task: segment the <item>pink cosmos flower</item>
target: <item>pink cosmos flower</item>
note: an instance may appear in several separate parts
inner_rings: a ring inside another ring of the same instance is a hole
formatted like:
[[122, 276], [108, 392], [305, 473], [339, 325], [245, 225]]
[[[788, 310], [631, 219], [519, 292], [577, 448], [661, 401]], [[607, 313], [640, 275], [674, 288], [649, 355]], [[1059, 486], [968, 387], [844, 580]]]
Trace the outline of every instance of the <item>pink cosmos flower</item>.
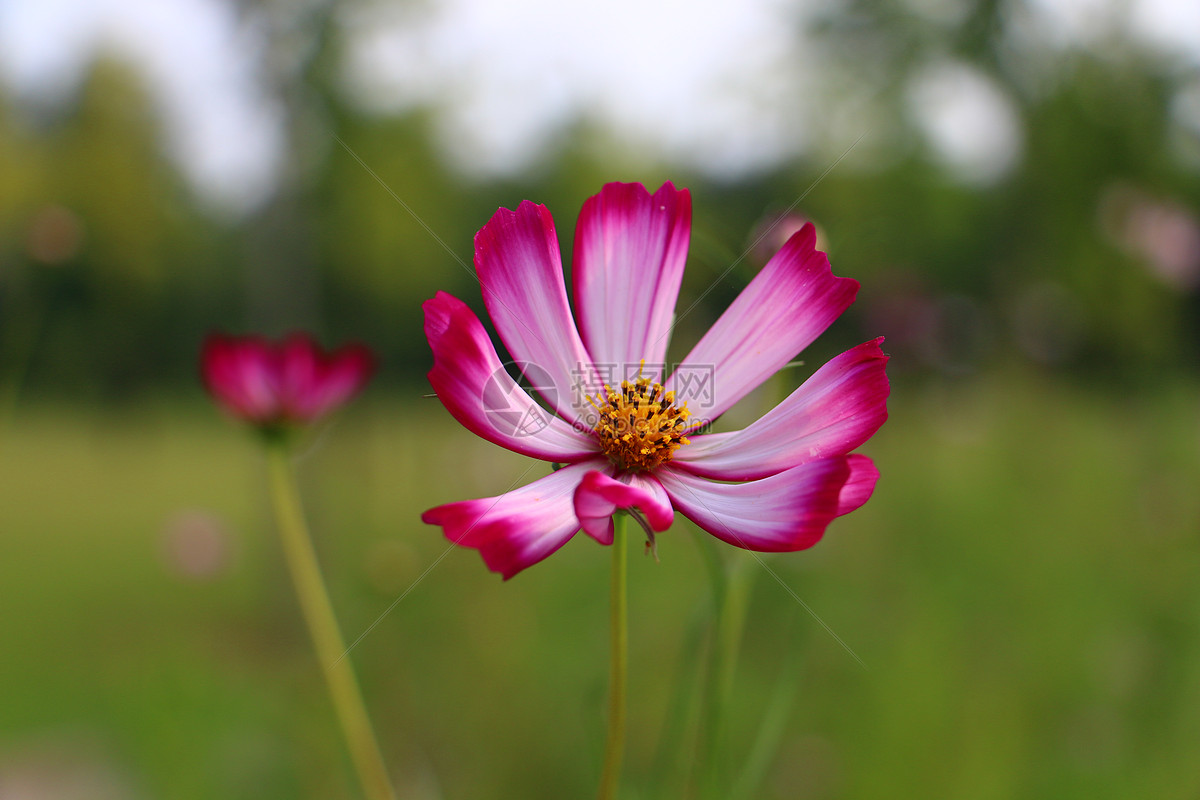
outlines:
[[553, 219], [545, 207], [524, 200], [515, 211], [501, 207], [475, 237], [475, 262], [487, 310], [506, 347], [554, 415], [548, 413], [506, 373], [479, 319], [463, 302], [442, 291], [424, 304], [426, 333], [435, 361], [428, 380], [449, 412], [473, 433], [511, 450], [563, 466], [545, 477], [497, 497], [448, 503], [426, 511], [422, 521], [441, 526], [449, 541], [479, 550], [488, 567], [508, 578], [553, 553], [581, 529], [603, 545], [613, 541], [613, 514], [622, 509], [634, 514], [650, 534], [668, 529], [677, 511], [711, 534], [735, 546], [757, 551], [795, 551], [815, 545], [832, 519], [860, 507], [871, 496], [879, 473], [869, 458], [851, 453], [885, 422], [889, 387], [880, 337], [834, 357], [764, 417], [741, 431], [696, 433], [790, 361], [853, 303], [859, 283], [834, 276], [809, 223], [790, 238], [669, 376], [662, 369], [685, 261], [691, 224], [691, 195], [668, 182], [652, 195], [640, 184], [612, 183], [583, 205], [576, 232], [573, 262], [574, 318], [568, 300]]
[[368, 347], [353, 343], [327, 354], [308, 334], [295, 333], [280, 342], [272, 342], [257, 336], [237, 337], [215, 334], [208, 337], [203, 346], [201, 356], [201, 374], [207, 389], [218, 402], [236, 417], [266, 430], [278, 430], [310, 423], [346, 402], [361, 390], [375, 370], [376, 360]]

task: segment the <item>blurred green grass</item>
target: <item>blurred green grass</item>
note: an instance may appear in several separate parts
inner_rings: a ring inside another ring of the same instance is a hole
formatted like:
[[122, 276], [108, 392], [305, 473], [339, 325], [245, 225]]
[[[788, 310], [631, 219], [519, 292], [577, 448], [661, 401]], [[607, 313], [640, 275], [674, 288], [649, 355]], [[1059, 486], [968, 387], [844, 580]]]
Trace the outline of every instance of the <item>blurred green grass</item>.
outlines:
[[[1200, 792], [1194, 761], [1200, 714], [1200, 388], [1192, 381], [1163, 384], [1139, 396], [1117, 396], [1042, 375], [1011, 373], [950, 385], [897, 386], [891, 420], [865, 448], [884, 474], [871, 503], [835, 524], [816, 549], [762, 559], [868, 664], [864, 670], [758, 564], [730, 716], [729, 760], [743, 762], [782, 675], [797, 686], [780, 749], [757, 796], [765, 798], [1192, 798]], [[176, 798], [354, 798], [354, 784], [283, 570], [263, 491], [263, 462], [252, 438], [201, 403], [163, 400], [118, 411], [58, 405], [21, 407], [0, 441], [0, 771], [52, 786], [67, 773], [94, 784], [89, 796]], [[548, 470], [476, 439], [416, 393], [361, 403], [314, 435], [298, 461], [309, 516], [345, 634], [354, 641], [404, 592], [409, 592], [353, 650], [368, 704], [405, 798], [557, 798], [591, 796], [598, 775], [606, 685], [608, 553], [581, 535], [549, 560], [506, 583], [418, 520], [421, 510], [443, 501], [496, 494]], [[660, 742], [673, 690], [685, 682], [684, 641], [709, 602], [709, 587], [691, 526], [679, 523], [659, 540], [660, 564], [639, 556], [631, 561], [631, 727], [625, 798], [680, 797], [678, 741]], [[188, 511], [215, 522], [230, 554], [207, 577], [188, 576], [171, 555], [171, 533]], [[722, 546], [729, 561], [754, 557]]]

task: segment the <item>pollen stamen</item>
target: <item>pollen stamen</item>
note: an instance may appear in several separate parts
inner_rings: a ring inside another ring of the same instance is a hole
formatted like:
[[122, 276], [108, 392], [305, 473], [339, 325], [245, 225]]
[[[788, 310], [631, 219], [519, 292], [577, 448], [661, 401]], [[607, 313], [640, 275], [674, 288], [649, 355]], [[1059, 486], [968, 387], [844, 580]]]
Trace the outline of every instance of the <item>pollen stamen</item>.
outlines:
[[680, 406], [675, 405], [675, 393], [665, 391], [662, 385], [642, 376], [640, 368], [637, 380], [621, 382], [619, 391], [605, 384], [601, 392], [587, 398], [599, 416], [594, 429], [606, 454], [621, 470], [652, 470], [669, 461], [677, 447], [690, 443], [684, 434], [690, 414], [685, 403]]

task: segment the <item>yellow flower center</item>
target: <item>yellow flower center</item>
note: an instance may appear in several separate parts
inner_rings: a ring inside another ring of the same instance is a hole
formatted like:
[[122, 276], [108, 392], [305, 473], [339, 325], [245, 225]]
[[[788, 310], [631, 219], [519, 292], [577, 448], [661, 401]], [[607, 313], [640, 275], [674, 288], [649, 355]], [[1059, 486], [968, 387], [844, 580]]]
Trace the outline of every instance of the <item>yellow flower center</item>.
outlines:
[[652, 470], [671, 460], [673, 452], [681, 445], [690, 443], [683, 433], [690, 413], [685, 405], [675, 406], [675, 392], [665, 392], [662, 384], [640, 377], [633, 381], [622, 381], [619, 392], [604, 384], [603, 391], [588, 399], [599, 415], [595, 430], [606, 455], [622, 470]]

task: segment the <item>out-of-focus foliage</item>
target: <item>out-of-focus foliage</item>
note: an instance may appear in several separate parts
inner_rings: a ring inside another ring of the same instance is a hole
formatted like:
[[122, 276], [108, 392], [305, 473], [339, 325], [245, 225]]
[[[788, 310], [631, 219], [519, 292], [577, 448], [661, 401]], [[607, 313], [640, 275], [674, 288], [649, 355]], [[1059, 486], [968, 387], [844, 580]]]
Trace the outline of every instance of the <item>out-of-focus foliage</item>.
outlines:
[[179, 350], [202, 330], [203, 321], [230, 300], [229, 284], [235, 277], [214, 245], [218, 238], [231, 236], [202, 214], [161, 152], [155, 119], [135, 75], [115, 61], [98, 61], [71, 106], [15, 109], [0, 97], [0, 353], [8, 380], [21, 380], [28, 369], [31, 380], [74, 392], [105, 393], [168, 377], [183, 377]]
[[[1172, 106], [1186, 86], [1190, 70], [1178, 60], [1118, 35], [1090, 47], [1057, 43], [1049, 32], [1033, 29], [1028, 6], [1013, 2], [981, 2], [971, 5], [897, 4], [863, 1], [829, 15], [823, 41], [833, 69], [847, 86], [872, 95], [866, 101], [888, 129], [881, 146], [887, 166], [851, 177], [836, 171], [814, 191], [813, 207], [846, 247], [838, 263], [877, 281], [905, 281], [900, 291], [958, 295], [974, 306], [975, 324], [954, 332], [955, 314], [942, 315], [950, 329], [935, 337], [954, 348], [953, 338], [964, 335], [978, 348], [997, 346], [1055, 366], [1082, 366], [1131, 377], [1196, 359], [1196, 293], [1200, 283], [1200, 194], [1196, 156], [1200, 132], [1173, 119]], [[1009, 172], [982, 186], [938, 168], [938, 157], [919, 136], [925, 120], [909, 105], [911, 84], [933, 63], [977, 71], [1011, 102], [1020, 123], [1019, 157]]]
[[[816, 145], [806, 158], [763, 175], [718, 184], [624, 153], [583, 122], [573, 129], [534, 175], [502, 182], [470, 180], [442, 162], [427, 112], [372, 117], [348, 100], [339, 82], [342, 41], [332, 6], [297, 14], [279, 9], [276, 91], [287, 116], [291, 155], [278, 191], [257, 212], [235, 220], [208, 217], [162, 153], [157, 120], [134, 73], [103, 59], [69, 103], [39, 108], [0, 100], [0, 345], [9, 369], [48, 391], [113, 391], [192, 378], [182, 366], [207, 326], [280, 331], [295, 327], [369, 339], [383, 349], [393, 375], [418, 374], [426, 364], [418, 306], [439, 287], [478, 300], [471, 273], [472, 235], [497, 207], [533, 198], [552, 207], [568, 258], [574, 213], [604, 180], [674, 181], [693, 187], [697, 216], [685, 302], [701, 298], [695, 324], [715, 316], [758, 267], [754, 258], [740, 258], [762, 216], [793, 205], [821, 226], [837, 272], [866, 280], [856, 328], [845, 340], [886, 333], [900, 369], [969, 372], [1012, 357], [1052, 366], [1133, 378], [1195, 360], [1200, 251], [1197, 133], [1171, 117], [1188, 72], [1166, 56], [1120, 41], [1104, 47], [1062, 46], [1021, 30], [1021, 5], [1009, 2], [980, 3], [943, 15], [891, 3], [859, 2], [826, 14], [804, 34], [824, 55], [828, 115], [857, 122], [814, 121]], [[1013, 111], [1015, 138], [983, 179], [956, 170], [930, 142], [928, 113], [912, 98], [931, 65], [947, 65], [991, 86]]]

